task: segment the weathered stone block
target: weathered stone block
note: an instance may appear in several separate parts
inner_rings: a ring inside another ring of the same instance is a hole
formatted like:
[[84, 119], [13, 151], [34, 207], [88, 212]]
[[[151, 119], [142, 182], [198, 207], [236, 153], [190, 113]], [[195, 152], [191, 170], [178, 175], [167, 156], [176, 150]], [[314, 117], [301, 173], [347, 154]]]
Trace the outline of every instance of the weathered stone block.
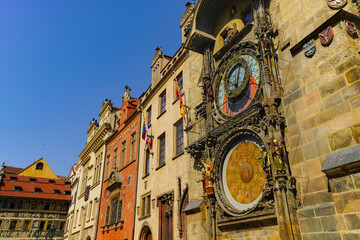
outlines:
[[345, 129], [343, 130], [333, 134], [328, 137], [330, 145], [332, 151], [335, 151], [342, 148], [348, 147], [353, 144], [353, 139], [352, 137], [349, 129]]
[[339, 193], [348, 191], [354, 189], [354, 186], [352, 180], [350, 176], [342, 176], [344, 177], [333, 178], [329, 180], [330, 182], [331, 191], [335, 193]]
[[309, 234], [303, 235], [303, 240], [341, 240], [341, 238], [340, 233], [317, 233], [315, 234]]
[[360, 229], [360, 213], [356, 214], [350, 214], [344, 215], [345, 222], [348, 229], [349, 230], [356, 230]]
[[315, 139], [324, 137], [328, 135], [329, 135], [329, 133], [327, 125], [324, 124], [320, 125], [320, 126], [309, 131], [308, 130], [307, 136], [310, 141]]
[[303, 162], [304, 162], [303, 151], [301, 147], [298, 147], [293, 150], [289, 151], [289, 161], [291, 166], [295, 164], [297, 164]]
[[299, 221], [300, 223], [300, 227], [302, 232], [305, 233], [318, 232], [322, 232], [322, 228], [321, 224], [320, 219], [314, 218], [310, 218], [312, 219], [303, 219]]
[[337, 227], [338, 225], [338, 220], [336, 216], [326, 216], [321, 218], [322, 225], [325, 232], [329, 232], [338, 231]]
[[[311, 206], [323, 204], [329, 204], [333, 202], [333, 199], [331, 193], [330, 194], [327, 190], [325, 191], [319, 192], [306, 194], [303, 199], [303, 205], [306, 206]], [[305, 188], [306, 190], [306, 185]]]
[[357, 189], [360, 189], [360, 173], [354, 173], [356, 174], [352, 174], [352, 176], [354, 184]]
[[360, 238], [360, 233], [347, 233], [342, 235], [343, 240], [359, 240]]
[[310, 83], [306, 86], [308, 92], [310, 92], [316, 89], [320, 86], [330, 81], [328, 80], [331, 79], [335, 79], [337, 76], [335, 72], [333, 70], [322, 75], [321, 76], [320, 78], [316, 79]]
[[352, 127], [351, 128], [351, 133], [353, 137], [357, 143], [360, 143], [360, 124], [359, 124], [357, 125], [356, 125]]
[[298, 218], [301, 219], [310, 219], [314, 217], [315, 217], [314, 209], [311, 208], [309, 209], [304, 208], [304, 209], [299, 210], [298, 213]]
[[299, 124], [300, 131], [303, 132], [301, 131], [306, 131], [315, 127], [316, 125], [316, 121], [315, 117], [311, 117], [313, 118], [310, 118]]
[[317, 124], [321, 124], [336, 118], [339, 116], [348, 112], [351, 110], [350, 106], [348, 102], [344, 102], [342, 103], [337, 105], [332, 108], [331, 108], [320, 114], [317, 118]]
[[333, 197], [335, 205], [336, 210], [338, 214], [341, 213], [347, 213], [356, 212], [360, 211], [360, 192], [356, 191], [351, 191], [347, 192], [339, 194], [334, 194]]
[[321, 65], [319, 67], [320, 74], [322, 74], [337, 65], [343, 61], [347, 58], [351, 56], [352, 54], [350, 49], [347, 49], [341, 52], [337, 55], [328, 61]]
[[287, 126], [289, 127], [295, 125], [297, 123], [296, 119], [296, 115], [293, 116], [287, 119]]
[[326, 176], [324, 175], [321, 176], [313, 178], [310, 178], [309, 183], [310, 187], [309, 188], [309, 192], [316, 192], [321, 191], [328, 190], [328, 180]]
[[333, 204], [329, 204], [331, 205], [326, 205], [318, 207], [317, 207], [314, 209], [316, 214], [316, 216], [324, 216], [335, 215], [335, 209]]
[[344, 72], [353, 66], [355, 66], [355, 63], [353, 59], [350, 59], [346, 61], [337, 67], [334, 69], [336, 69], [336, 73], [339, 74], [343, 73]]
[[304, 103], [306, 107], [307, 107], [315, 103], [320, 101], [320, 95], [318, 89], [315, 90], [303, 96]]
[[351, 107], [354, 109], [354, 108], [358, 108], [360, 105], [360, 96], [359, 96], [357, 97], [356, 97], [350, 100]]
[[341, 92], [338, 92], [332, 95], [327, 97], [324, 101], [325, 110], [326, 109], [328, 109], [342, 102], [343, 102], [342, 96]]
[[329, 145], [325, 137], [316, 141], [311, 142], [311, 143], [304, 145], [304, 149], [306, 149], [306, 151], [304, 151], [304, 154], [305, 160], [313, 159], [328, 153], [329, 151]]
[[306, 170], [307, 176], [310, 176], [315, 177], [324, 174], [321, 171], [321, 167], [319, 159], [313, 159], [311, 160], [307, 160], [305, 163]]
[[355, 67], [357, 68], [354, 68], [345, 73], [346, 78], [348, 83], [351, 83], [356, 81], [360, 79], [360, 67]]
[[320, 96], [323, 98], [330, 95], [334, 93], [345, 86], [346, 85], [345, 80], [343, 76], [341, 76], [339, 77], [333, 81], [327, 83], [319, 87]]
[[354, 83], [349, 86], [344, 88], [342, 91], [343, 95], [345, 100], [347, 100], [355, 96], [360, 94], [360, 81], [358, 81]]

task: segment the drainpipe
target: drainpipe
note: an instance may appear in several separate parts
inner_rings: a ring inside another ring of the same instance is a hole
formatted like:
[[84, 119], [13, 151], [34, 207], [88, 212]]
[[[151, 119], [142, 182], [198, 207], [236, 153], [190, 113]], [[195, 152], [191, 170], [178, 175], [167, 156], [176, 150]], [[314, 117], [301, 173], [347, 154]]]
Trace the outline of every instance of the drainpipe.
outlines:
[[135, 195], [134, 209], [133, 226], [132, 239], [134, 239], [135, 229], [136, 211], [137, 195], [138, 179], [139, 167], [140, 145], [140, 139], [141, 133], [140, 135], [141, 128], [142, 114], [139, 113], [140, 117], [139, 115], [140, 121], [139, 121], [138, 144], [138, 150], [137, 163], [136, 178]]

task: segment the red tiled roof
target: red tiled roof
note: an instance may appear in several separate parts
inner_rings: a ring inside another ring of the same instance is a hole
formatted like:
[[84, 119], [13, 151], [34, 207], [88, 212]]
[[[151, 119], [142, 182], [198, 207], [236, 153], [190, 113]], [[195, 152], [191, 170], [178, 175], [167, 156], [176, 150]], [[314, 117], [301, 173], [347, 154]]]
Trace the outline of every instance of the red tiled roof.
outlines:
[[22, 168], [13, 167], [9, 166], [5, 166], [5, 173], [11, 173], [15, 174], [21, 171], [22, 170], [24, 169]]
[[[65, 195], [65, 191], [70, 191], [70, 183], [68, 180], [58, 179], [53, 179], [34, 177], [22, 176], [10, 174], [4, 174], [2, 180], [0, 187], [0, 196], [10, 196], [15, 197], [34, 198], [49, 199], [62, 200], [70, 200], [70, 195]], [[35, 188], [40, 188], [43, 192], [35, 193], [34, 191]], [[14, 191], [14, 187], [20, 187], [23, 189], [20, 191]], [[54, 190], [59, 190], [62, 194], [54, 194]], [[34, 179], [34, 182], [30, 182], [30, 179]], [[49, 183], [50, 179], [53, 183]]]

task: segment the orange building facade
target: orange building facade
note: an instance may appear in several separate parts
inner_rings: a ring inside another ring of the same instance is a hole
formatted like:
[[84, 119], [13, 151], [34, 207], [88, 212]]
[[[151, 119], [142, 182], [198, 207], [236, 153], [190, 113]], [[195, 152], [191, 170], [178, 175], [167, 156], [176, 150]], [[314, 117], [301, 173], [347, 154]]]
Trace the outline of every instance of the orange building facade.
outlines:
[[103, 184], [102, 189], [97, 235], [97, 240], [114, 239], [133, 239], [133, 230], [135, 213], [137, 168], [138, 160], [140, 130], [140, 115], [139, 106], [140, 100], [130, 97], [130, 88], [126, 87], [125, 93], [123, 98], [120, 117], [117, 121], [117, 127], [113, 134], [106, 140], [106, 156], [105, 160]]

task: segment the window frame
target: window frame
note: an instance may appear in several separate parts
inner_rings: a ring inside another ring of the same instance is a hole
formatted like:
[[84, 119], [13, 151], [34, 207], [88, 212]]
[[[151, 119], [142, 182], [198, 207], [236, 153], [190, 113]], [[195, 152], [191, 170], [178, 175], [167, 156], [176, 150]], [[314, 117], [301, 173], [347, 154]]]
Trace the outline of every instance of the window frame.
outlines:
[[151, 105], [147, 110], [147, 127], [150, 128], [151, 126], [152, 111]]
[[[183, 121], [181, 118], [179, 121], [174, 124], [174, 150], [175, 156], [182, 154], [184, 151], [184, 126]], [[181, 137], [179, 137], [179, 135], [181, 132]], [[181, 125], [181, 130], [179, 129], [180, 127]], [[179, 141], [180, 139], [181, 141], [181, 142]]]
[[144, 177], [149, 175], [150, 173], [150, 151], [148, 150], [146, 150], [145, 153], [144, 169]]
[[159, 117], [166, 112], [166, 90], [164, 90], [159, 96]]
[[166, 138], [165, 133], [164, 133], [160, 135], [158, 139], [158, 143], [159, 149], [158, 154], [159, 152], [158, 161], [158, 166], [160, 167], [164, 165], [165, 165], [166, 161]]
[[143, 218], [151, 216], [151, 192], [149, 192], [141, 196], [140, 201], [140, 218]]

